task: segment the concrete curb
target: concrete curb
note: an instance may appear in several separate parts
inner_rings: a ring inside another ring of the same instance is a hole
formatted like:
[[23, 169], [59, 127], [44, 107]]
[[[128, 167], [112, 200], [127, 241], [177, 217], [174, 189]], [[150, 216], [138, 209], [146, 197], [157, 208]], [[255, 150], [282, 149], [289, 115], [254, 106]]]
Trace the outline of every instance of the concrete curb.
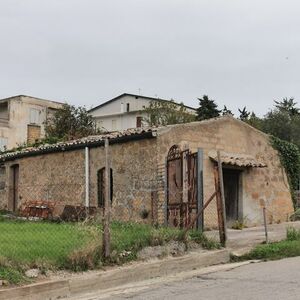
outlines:
[[150, 262], [144, 262], [105, 271], [101, 271], [90, 274], [83, 274], [66, 279], [57, 281], [50, 281], [33, 284], [22, 287], [0, 290], [0, 300], [12, 299], [19, 300], [23, 300], [58, 299], [76, 296], [81, 294], [102, 291], [118, 286], [163, 276], [189, 271], [215, 265], [229, 262], [230, 255], [227, 249], [213, 251], [203, 252], [193, 252], [181, 257], [172, 257], [161, 260], [157, 260]]

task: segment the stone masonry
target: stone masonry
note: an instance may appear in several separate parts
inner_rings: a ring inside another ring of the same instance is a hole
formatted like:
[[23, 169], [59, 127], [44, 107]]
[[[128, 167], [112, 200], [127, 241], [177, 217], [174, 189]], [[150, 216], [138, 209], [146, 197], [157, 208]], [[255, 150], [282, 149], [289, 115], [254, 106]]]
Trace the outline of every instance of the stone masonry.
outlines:
[[[154, 138], [147, 138], [116, 143], [110, 146], [111, 167], [113, 171], [113, 185], [112, 218], [116, 220], [165, 224], [166, 201], [165, 188], [166, 183], [165, 160], [169, 150], [173, 145], [177, 145], [182, 149], [187, 146], [194, 153], [201, 147], [204, 151], [204, 201], [214, 192], [213, 162], [207, 154], [212, 150], [219, 150], [233, 153], [250, 155], [266, 163], [267, 168], [244, 168], [241, 172], [240, 194], [241, 202], [239, 213], [244, 222], [249, 225], [257, 225], [262, 223], [262, 207], [266, 204], [269, 222], [279, 222], [286, 221], [293, 210], [290, 192], [285, 172], [281, 164], [277, 153], [270, 145], [268, 136], [244, 123], [231, 117], [224, 117], [206, 121], [170, 126], [153, 130]], [[3, 183], [3, 187], [0, 191], [0, 202], [1, 208], [11, 208], [11, 166], [19, 164], [19, 194], [18, 204], [19, 208], [26, 200], [45, 200], [56, 201], [61, 204], [85, 205], [85, 148], [80, 149], [54, 152], [20, 158], [14, 157], [4, 160], [0, 155], [5, 170], [0, 179]], [[89, 149], [90, 206], [97, 206], [98, 200], [98, 183], [97, 172], [105, 166], [105, 154], [103, 146], [94, 146]], [[214, 227], [217, 223], [216, 205], [214, 201], [205, 212], [205, 227]]]

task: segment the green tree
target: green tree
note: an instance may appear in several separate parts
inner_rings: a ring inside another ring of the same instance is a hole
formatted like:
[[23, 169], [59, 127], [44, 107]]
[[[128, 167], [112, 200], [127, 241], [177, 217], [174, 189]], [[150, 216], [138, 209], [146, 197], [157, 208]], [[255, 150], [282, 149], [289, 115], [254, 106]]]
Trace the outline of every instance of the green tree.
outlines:
[[227, 115], [234, 116], [234, 115], [230, 109], [229, 110], [225, 104], [224, 107], [222, 111], [222, 115], [224, 116]]
[[299, 115], [300, 114], [299, 110], [300, 109], [296, 107], [297, 103], [293, 100], [295, 99], [291, 97], [292, 98], [283, 98], [283, 100], [281, 101], [273, 101], [275, 102], [275, 106], [279, 111], [288, 113], [291, 116]]
[[199, 102], [199, 106], [197, 110], [197, 120], [201, 121], [202, 120], [208, 119], [220, 116], [221, 110], [219, 110], [217, 105], [214, 100], [208, 99], [210, 98], [206, 95], [202, 95], [204, 96], [202, 98], [198, 98]]
[[262, 125], [262, 130], [265, 132], [283, 140], [293, 143], [300, 147], [300, 117], [299, 108], [296, 107], [296, 103], [293, 98], [288, 99], [284, 98], [281, 102], [275, 101], [275, 107], [266, 114], [263, 120]]
[[46, 140], [52, 141], [56, 141], [67, 140], [75, 139], [91, 135], [99, 134], [100, 132], [96, 127], [95, 121], [88, 113], [85, 107], [77, 107], [68, 104], [64, 104], [62, 108], [56, 111], [53, 116], [48, 117], [46, 124], [45, 123]]
[[291, 142], [292, 136], [291, 134], [292, 130], [291, 123], [291, 119], [288, 113], [287, 112], [283, 112], [277, 109], [275, 109], [270, 111], [265, 115], [263, 123], [263, 131], [274, 136], [283, 140], [285, 140]]
[[251, 113], [247, 111], [246, 107], [242, 108], [244, 109], [238, 109], [238, 110], [240, 114], [239, 119], [243, 121], [247, 121], [249, 118], [250, 114]]
[[144, 107], [144, 110], [140, 112], [146, 115], [143, 119], [149, 126], [163, 126], [173, 124], [187, 123], [195, 121], [195, 115], [187, 111], [186, 107], [182, 104], [178, 104], [173, 101], [153, 100], [148, 107]]
[[257, 117], [255, 113], [253, 112], [252, 112], [249, 117], [247, 121], [246, 119], [246, 123], [247, 123], [252, 126], [260, 130], [263, 130], [263, 124], [264, 120], [261, 118]]

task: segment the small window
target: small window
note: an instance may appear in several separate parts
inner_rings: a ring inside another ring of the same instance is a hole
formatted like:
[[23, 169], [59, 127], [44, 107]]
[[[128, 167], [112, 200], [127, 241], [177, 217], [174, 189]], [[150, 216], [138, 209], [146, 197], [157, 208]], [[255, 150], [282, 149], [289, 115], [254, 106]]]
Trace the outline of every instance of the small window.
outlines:
[[40, 110], [36, 109], [30, 109], [30, 124], [39, 124], [41, 123], [40, 118], [40, 112], [41, 114]]
[[8, 139], [3, 137], [0, 137], [0, 151], [4, 151], [7, 150]]
[[142, 127], [142, 118], [143, 117], [139, 116], [137, 117], [136, 118], [136, 127], [138, 128]]
[[[98, 186], [98, 207], [102, 207], [102, 209], [105, 205], [105, 168], [103, 168], [99, 170], [97, 174]], [[112, 203], [113, 195], [113, 171], [114, 170], [110, 169], [110, 199]]]
[[126, 106], [126, 111], [129, 112], [130, 110], [130, 103], [127, 103]]

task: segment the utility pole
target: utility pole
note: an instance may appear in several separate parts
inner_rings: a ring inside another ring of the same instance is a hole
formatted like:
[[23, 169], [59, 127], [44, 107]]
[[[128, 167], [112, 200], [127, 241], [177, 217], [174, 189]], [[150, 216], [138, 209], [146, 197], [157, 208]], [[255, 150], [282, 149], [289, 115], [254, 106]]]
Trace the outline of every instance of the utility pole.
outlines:
[[111, 192], [110, 185], [110, 168], [109, 147], [109, 141], [107, 137], [105, 140], [105, 198], [104, 208], [103, 229], [103, 253], [105, 258], [108, 258], [110, 255], [110, 215], [111, 199], [110, 190]]

